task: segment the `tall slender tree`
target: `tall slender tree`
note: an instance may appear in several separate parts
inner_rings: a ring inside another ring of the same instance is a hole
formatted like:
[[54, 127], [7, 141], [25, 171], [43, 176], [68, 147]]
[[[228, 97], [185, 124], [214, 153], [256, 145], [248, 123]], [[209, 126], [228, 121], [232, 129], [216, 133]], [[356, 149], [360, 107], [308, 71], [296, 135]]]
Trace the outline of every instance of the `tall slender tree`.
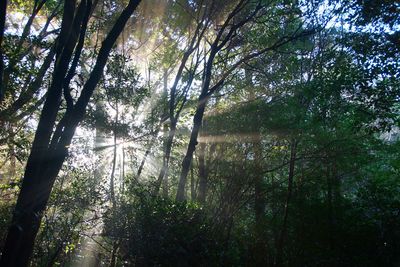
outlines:
[[0, 103], [2, 102], [3, 98], [3, 73], [4, 67], [3, 56], [3, 52], [2, 45], [4, 34], [5, 28], [5, 24], [7, 5], [7, 1], [5, 0], [0, 3]]

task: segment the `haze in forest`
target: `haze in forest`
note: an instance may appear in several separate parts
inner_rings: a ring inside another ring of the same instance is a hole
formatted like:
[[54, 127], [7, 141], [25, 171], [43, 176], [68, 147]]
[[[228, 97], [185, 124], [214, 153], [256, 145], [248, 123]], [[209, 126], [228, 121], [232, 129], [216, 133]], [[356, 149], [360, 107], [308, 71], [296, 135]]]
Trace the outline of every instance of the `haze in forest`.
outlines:
[[111, 267], [134, 266], [248, 266], [285, 267], [400, 266], [400, 5], [394, 0], [120, 0], [2, 0], [0, 4], [0, 267], [45, 266], [107, 266]]

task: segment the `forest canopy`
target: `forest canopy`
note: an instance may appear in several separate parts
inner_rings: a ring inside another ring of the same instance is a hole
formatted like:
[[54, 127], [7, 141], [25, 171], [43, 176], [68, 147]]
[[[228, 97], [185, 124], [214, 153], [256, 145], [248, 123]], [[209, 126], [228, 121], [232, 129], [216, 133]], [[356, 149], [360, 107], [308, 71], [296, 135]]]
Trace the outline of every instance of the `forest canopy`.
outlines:
[[32, 0], [1, 0], [0, 5], [0, 267], [43, 266], [259, 266], [274, 267], [297, 266], [400, 266], [400, 4], [393, 0]]

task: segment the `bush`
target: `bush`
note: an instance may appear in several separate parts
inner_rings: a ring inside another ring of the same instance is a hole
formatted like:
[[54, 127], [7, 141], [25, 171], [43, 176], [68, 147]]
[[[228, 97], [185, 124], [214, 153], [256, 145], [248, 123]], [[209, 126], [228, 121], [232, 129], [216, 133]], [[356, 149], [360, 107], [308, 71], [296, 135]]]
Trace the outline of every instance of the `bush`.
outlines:
[[126, 263], [138, 266], [207, 266], [218, 265], [217, 262], [218, 257], [217, 252], [218, 240], [213, 233], [213, 229], [210, 218], [203, 209], [195, 203], [187, 202], [178, 203], [168, 199], [156, 197], [142, 197], [134, 201], [120, 203], [114, 213], [110, 210], [105, 221], [105, 234], [112, 239], [120, 244], [120, 248], [119, 252], [120, 256]]

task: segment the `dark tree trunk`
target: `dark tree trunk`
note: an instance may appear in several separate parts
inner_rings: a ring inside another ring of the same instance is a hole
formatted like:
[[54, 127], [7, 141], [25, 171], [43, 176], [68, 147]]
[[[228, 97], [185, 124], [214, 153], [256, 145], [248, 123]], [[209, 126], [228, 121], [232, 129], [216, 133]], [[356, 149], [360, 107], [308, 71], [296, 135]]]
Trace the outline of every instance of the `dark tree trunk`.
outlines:
[[47, 264], [47, 267], [53, 267], [55, 264], [57, 259], [62, 251], [64, 247], [64, 243], [62, 242], [60, 242], [57, 247], [56, 251], [54, 252]]
[[[170, 143], [169, 153], [167, 155], [167, 147], [169, 143], [168, 139], [170, 139], [169, 137], [168, 124], [164, 121], [163, 128], [163, 134], [164, 150], [163, 165], [161, 170], [159, 179], [163, 180], [162, 181], [162, 191], [163, 197], [167, 198], [169, 195], [168, 168], [170, 153], [172, 147], [173, 137]], [[169, 99], [168, 98], [168, 69], [164, 67], [163, 82], [163, 91], [165, 100]], [[164, 112], [164, 117], [167, 117], [169, 115], [170, 118], [174, 117], [173, 116], [173, 114], [168, 114], [168, 107], [166, 105]], [[175, 130], [176, 128], [176, 122], [175, 124]], [[163, 174], [161, 173], [164, 172]], [[160, 176], [162, 175], [163, 177]]]
[[291, 150], [290, 155], [289, 169], [287, 194], [286, 199], [284, 211], [283, 222], [280, 235], [279, 238], [277, 247], [277, 251], [276, 266], [283, 266], [283, 256], [284, 244], [286, 236], [287, 230], [287, 224], [289, 212], [289, 205], [292, 197], [294, 172], [295, 168], [296, 154], [297, 141], [295, 140], [291, 140], [290, 147]]
[[[254, 177], [254, 205], [255, 227], [254, 232], [255, 236], [254, 249], [255, 266], [268, 266], [267, 245], [265, 238], [265, 198], [263, 190], [263, 186], [264, 174], [262, 170], [262, 163], [263, 157], [261, 131], [261, 119], [258, 111], [255, 116], [255, 121], [251, 124], [254, 136], [254, 139], [252, 145], [254, 156], [254, 167], [253, 171]], [[252, 78], [253, 76], [252, 71], [248, 69], [245, 69], [245, 79], [248, 87], [249, 101], [256, 101], [256, 94]]]
[[205, 161], [205, 156], [206, 144], [205, 142], [201, 142], [199, 146], [198, 156], [199, 160], [199, 167], [198, 165], [199, 171], [199, 185], [198, 196], [197, 198], [200, 203], [205, 203], [206, 198], [207, 182], [208, 177], [207, 172], [207, 167]]
[[[160, 189], [161, 185], [167, 174], [172, 148], [173, 140], [175, 135], [177, 123], [176, 119], [172, 119], [170, 125], [170, 129], [168, 133], [168, 137], [165, 144], [165, 151], [163, 160], [163, 164], [155, 186], [154, 193], [154, 195], [157, 195]], [[164, 191], [164, 195], [166, 193], [168, 196], [168, 193]]]
[[208, 98], [205, 94], [202, 94], [199, 99], [197, 108], [194, 117], [193, 122], [193, 126], [187, 151], [182, 163], [182, 168], [180, 177], [178, 187], [176, 198], [177, 201], [185, 201], [185, 190], [187, 178], [192, 160], [193, 154], [196, 148], [197, 143], [198, 145], [197, 139], [202, 122]]
[[[341, 194], [340, 191], [340, 182], [338, 178], [337, 169], [336, 163], [334, 155], [329, 155], [332, 157], [330, 161], [331, 162], [327, 162], [327, 172], [326, 176], [327, 182], [327, 190], [326, 201], [328, 216], [328, 242], [331, 255], [335, 255], [338, 246], [337, 244], [338, 242], [336, 237], [338, 228], [337, 229], [339, 216], [337, 207], [340, 205]], [[328, 266], [332, 266], [332, 267], [340, 265], [336, 257], [332, 256]]]
[[[101, 76], [109, 54], [114, 44], [129, 18], [141, 0], [131, 0], [128, 5], [123, 11], [102, 44], [93, 70], [84, 86], [77, 102], [72, 109], [66, 113], [62, 119], [65, 123], [56, 127], [62, 129], [59, 139], [50, 141], [60, 101], [62, 84], [77, 36], [71, 35], [61, 55], [57, 60], [55, 72], [53, 76], [53, 84], [50, 88], [47, 97], [41, 116], [25, 171], [24, 177], [16, 205], [11, 225], [8, 232], [0, 264], [5, 267], [23, 267], [28, 266], [33, 249], [35, 238], [55, 180], [67, 155], [69, 146], [77, 126], [82, 119], [89, 101]], [[74, 5], [73, 1], [65, 1], [65, 6]], [[74, 14], [65, 14], [69, 17]]]
[[254, 204], [255, 226], [255, 262], [257, 266], [268, 266], [267, 248], [267, 244], [265, 238], [265, 230], [264, 232], [265, 224], [265, 198], [263, 190], [263, 184], [262, 161], [262, 154], [261, 137], [260, 130], [256, 129], [255, 135], [255, 139], [253, 143], [254, 161], [254, 171], [255, 175], [254, 180]]
[[125, 148], [123, 144], [122, 147], [122, 153], [121, 168], [121, 172], [120, 187], [120, 191], [121, 193], [124, 192], [125, 184]]
[[0, 4], [0, 104], [2, 101], [4, 96], [3, 85], [3, 73], [4, 67], [3, 54], [2, 43], [4, 35], [5, 27], [6, 12], [7, 6], [7, 0], [3, 0]]
[[211, 75], [213, 64], [214, 59], [218, 51], [217, 47], [213, 45], [209, 58], [205, 67], [203, 78], [202, 90], [200, 95], [198, 99], [197, 106], [194, 116], [193, 121], [193, 126], [187, 150], [186, 154], [182, 162], [182, 167], [176, 197], [176, 201], [181, 201], [185, 200], [185, 191], [187, 176], [188, 175], [192, 159], [197, 143], [198, 145], [197, 139], [201, 126], [205, 110], [209, 97], [208, 93], [209, 91], [211, 80]]
[[[168, 169], [171, 153], [174, 138], [178, 121], [183, 107], [186, 102], [186, 95], [184, 92], [181, 97], [181, 105], [178, 109], [177, 104], [179, 100], [177, 97], [177, 89], [178, 83], [182, 77], [184, 68], [191, 54], [199, 44], [200, 38], [196, 45], [196, 41], [197, 35], [195, 34], [192, 39], [188, 49], [184, 54], [180, 65], [177, 73], [175, 77], [174, 83], [170, 89], [169, 110], [170, 127], [167, 139], [164, 144], [164, 149], [163, 164], [155, 186], [154, 195], [157, 195], [160, 189], [161, 184], [163, 183], [163, 194], [166, 198], [168, 195]], [[190, 75], [187, 82], [185, 91], [188, 91], [193, 81], [196, 67]], [[167, 91], [167, 72], [165, 69], [164, 76], [164, 90]], [[196, 30], [197, 34], [200, 29], [200, 25], [198, 25]]]
[[227, 43], [231, 39], [234, 32], [246, 23], [247, 19], [241, 21], [233, 26], [227, 31], [226, 30], [231, 21], [240, 11], [246, 3], [246, 1], [240, 0], [220, 28], [215, 38], [210, 47], [210, 53], [205, 65], [203, 76], [203, 82], [201, 92], [197, 102], [197, 106], [193, 120], [193, 126], [186, 154], [182, 162], [182, 166], [178, 186], [176, 197], [177, 202], [185, 200], [185, 189], [188, 175], [194, 152], [198, 143], [197, 140], [205, 110], [209, 97], [223, 85], [224, 79], [221, 80], [211, 87], [211, 79], [214, 60], [217, 54]]
[[[199, 164], [198, 169], [199, 173], [198, 190], [197, 199], [200, 203], [205, 204], [207, 195], [208, 185], [209, 174], [211, 166], [212, 158], [216, 148], [216, 142], [209, 144], [205, 138], [199, 145], [199, 154], [198, 152]], [[207, 135], [207, 121], [204, 119], [202, 129], [203, 127], [203, 135]], [[216, 101], [215, 106], [217, 106], [218, 100], [217, 98]], [[206, 151], [208, 146], [208, 158]], [[216, 115], [211, 113], [210, 115]]]
[[196, 197], [196, 193], [195, 182], [194, 169], [192, 164], [191, 168], [190, 172], [191, 172], [190, 180], [190, 184], [191, 200], [194, 201], [195, 201]]
[[119, 246], [119, 242], [118, 241], [114, 241], [113, 244], [112, 252], [109, 266], [111, 267], [115, 267], [117, 263], [117, 254]]
[[[170, 145], [168, 157], [166, 157], [166, 161], [167, 159], [168, 161], [165, 167], [166, 167], [165, 173], [163, 178], [162, 179], [162, 193], [163, 197], [167, 198], [169, 195], [169, 185], [168, 172], [168, 168], [170, 157], [171, 150], [172, 148], [172, 144], [173, 140], [172, 140], [164, 145], [168, 146], [166, 145]], [[163, 131], [166, 137], [168, 137], [168, 126], [165, 122], [163, 126]], [[175, 127], [176, 129], [176, 126]]]
[[[3, 253], [1, 264], [3, 266], [27, 266], [32, 252], [35, 237], [38, 230], [42, 213], [45, 208], [50, 190], [54, 182], [54, 179], [46, 179], [48, 174], [51, 178], [55, 172], [55, 168], [61, 167], [60, 160], [64, 161], [65, 155], [54, 153], [55, 158], [49, 157], [48, 148], [58, 109], [61, 95], [61, 87], [72, 52], [71, 45], [66, 45], [57, 62], [53, 76], [52, 84], [49, 89], [45, 104], [42, 111], [29, 158], [27, 163], [20, 193], [17, 201], [11, 226], [8, 233]], [[65, 28], [71, 28], [73, 14], [66, 12], [75, 9], [75, 3], [72, 1], [64, 6], [63, 24], [64, 28], [61, 29], [60, 38], [63, 34], [68, 32]], [[67, 38], [70, 43], [74, 42], [73, 38]], [[49, 163], [51, 158], [54, 163]]]

